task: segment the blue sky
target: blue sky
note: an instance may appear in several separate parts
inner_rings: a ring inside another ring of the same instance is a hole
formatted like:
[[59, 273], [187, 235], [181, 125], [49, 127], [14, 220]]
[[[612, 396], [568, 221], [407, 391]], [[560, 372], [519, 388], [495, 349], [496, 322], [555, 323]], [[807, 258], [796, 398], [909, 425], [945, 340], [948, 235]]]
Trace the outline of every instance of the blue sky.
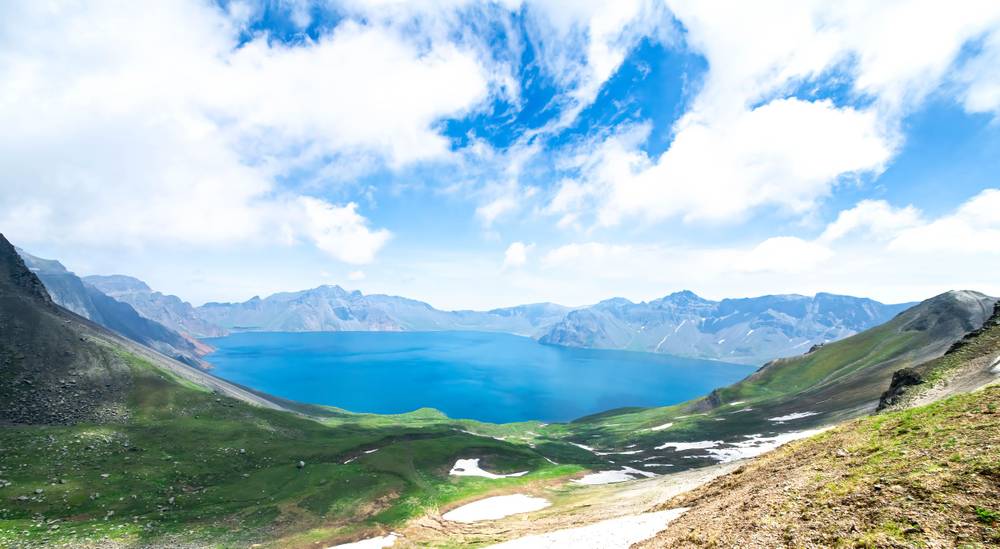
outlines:
[[61, 260], [79, 274], [127, 273], [191, 301], [234, 300], [326, 284], [419, 298], [443, 308], [483, 308], [539, 301], [582, 305], [617, 295], [643, 301], [685, 288], [715, 298], [777, 293], [831, 291], [894, 301], [918, 300], [955, 287], [1000, 293], [1000, 84], [1000, 4], [967, 1], [947, 6], [916, 2], [786, 2], [710, 4], [683, 0], [438, 2], [269, 0], [260, 2], [183, 0], [151, 7], [103, 1], [45, 6], [30, 1], [5, 4], [0, 30], [0, 121], [7, 130], [0, 145], [0, 231], [32, 253]]

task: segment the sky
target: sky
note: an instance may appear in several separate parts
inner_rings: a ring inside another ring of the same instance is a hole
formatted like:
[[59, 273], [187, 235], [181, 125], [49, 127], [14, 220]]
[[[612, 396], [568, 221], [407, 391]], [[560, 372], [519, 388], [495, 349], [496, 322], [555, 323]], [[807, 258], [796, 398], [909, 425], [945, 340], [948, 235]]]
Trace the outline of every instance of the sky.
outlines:
[[973, 289], [1000, 296], [1000, 1], [705, 1], [687, 0], [545, 1], [387, 0], [174, 0], [166, 2], [13, 0], [0, 7], [0, 233], [35, 255], [58, 259], [79, 275], [125, 273], [192, 302], [235, 301], [326, 284], [422, 299], [438, 307], [479, 309], [543, 301], [579, 306], [615, 296], [644, 301], [686, 288], [709, 298], [826, 291], [896, 302], [920, 300], [950, 289]]

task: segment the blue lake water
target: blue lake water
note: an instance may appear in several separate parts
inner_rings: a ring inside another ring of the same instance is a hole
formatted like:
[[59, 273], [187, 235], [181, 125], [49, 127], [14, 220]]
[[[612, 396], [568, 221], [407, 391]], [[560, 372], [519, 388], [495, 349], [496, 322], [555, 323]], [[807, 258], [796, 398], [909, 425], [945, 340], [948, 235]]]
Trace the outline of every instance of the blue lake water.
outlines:
[[299, 401], [330, 405], [356, 412], [401, 413], [424, 407], [438, 408], [452, 418], [468, 418], [492, 422], [508, 422], [534, 419], [551, 422], [572, 420], [593, 413], [626, 406], [658, 406], [676, 403], [708, 393], [711, 389], [735, 382], [752, 372], [756, 367], [646, 353], [566, 348], [543, 345], [531, 339], [505, 334], [472, 332], [329, 332], [325, 333], [243, 333], [205, 340], [218, 350], [207, 357], [217, 376], [275, 395]]

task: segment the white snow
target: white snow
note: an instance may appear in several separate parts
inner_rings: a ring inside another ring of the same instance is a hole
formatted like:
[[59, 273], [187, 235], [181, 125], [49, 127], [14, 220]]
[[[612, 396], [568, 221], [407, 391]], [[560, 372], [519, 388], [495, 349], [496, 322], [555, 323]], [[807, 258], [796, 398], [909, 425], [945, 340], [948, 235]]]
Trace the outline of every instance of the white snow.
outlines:
[[356, 542], [338, 545], [327, 548], [328, 549], [383, 549], [392, 546], [398, 538], [398, 534], [392, 533], [388, 535], [370, 538]]
[[732, 412], [728, 412], [731, 414], [742, 413], [751, 411], [754, 409], [751, 407], [746, 407], [739, 410], [736, 410]]
[[664, 529], [674, 520], [686, 511], [686, 507], [663, 511], [626, 516], [605, 520], [584, 526], [559, 530], [543, 534], [533, 535], [490, 546], [496, 549], [546, 549], [557, 547], [580, 549], [627, 549], [633, 544], [651, 538]]
[[675, 465], [671, 464], [653, 463], [644, 463], [643, 466], [650, 467], [672, 467]]
[[619, 470], [610, 470], [589, 474], [579, 479], [571, 480], [572, 483], [583, 485], [595, 485], [616, 483], [634, 480], [640, 477], [653, 477], [657, 475], [651, 472], [643, 471], [626, 466]]
[[450, 521], [468, 523], [491, 520], [496, 520], [511, 515], [536, 511], [543, 509], [551, 505], [549, 501], [543, 498], [519, 494], [508, 495], [491, 497], [476, 501], [457, 508], [444, 514], [443, 518]]
[[674, 423], [672, 422], [668, 422], [648, 429], [648, 430], [653, 431], [658, 431], [667, 429], [674, 425]]
[[769, 418], [769, 421], [776, 422], [783, 422], [790, 421], [812, 416], [820, 414], [817, 412], [807, 411], [805, 412], [797, 412], [783, 416]]
[[735, 401], [728, 404], [730, 405], [734, 405], [732, 406], [744, 404], [746, 402], [741, 400], [742, 401]]
[[694, 449], [702, 449], [713, 448], [724, 442], [722, 441], [700, 441], [696, 442], [668, 442], [654, 448], [657, 450], [661, 450], [669, 448], [673, 448], [677, 452]]
[[580, 448], [595, 454], [600, 455], [597, 450], [592, 447], [577, 443], [571, 442], [568, 443], [570, 444]]
[[507, 437], [502, 437], [487, 435], [466, 430], [460, 429], [455, 429], [456, 431], [475, 436], [485, 438], [489, 438], [500, 441], [505, 441]]
[[375, 448], [377, 449], [368, 450], [364, 451], [364, 454], [371, 454], [376, 452], [379, 451], [379, 448]]
[[759, 434], [747, 435], [745, 441], [733, 443], [731, 448], [715, 448], [707, 450], [711, 457], [724, 463], [742, 459], [756, 457], [791, 441], [809, 437], [823, 431], [825, 429], [814, 429], [802, 431], [784, 433], [771, 437], [764, 437]]
[[455, 476], [475, 476], [492, 479], [496, 479], [523, 476], [529, 472], [525, 471], [509, 474], [496, 474], [486, 471], [479, 467], [479, 463], [480, 459], [476, 458], [474, 459], [458, 459], [449, 474]]
[[654, 352], [658, 352], [663, 344], [665, 343], [668, 338], [671, 334], [667, 334], [663, 336], [663, 337], [656, 346], [654, 350]]
[[996, 374], [1000, 374], [1000, 356], [997, 356], [996, 358], [991, 365], [990, 371]]

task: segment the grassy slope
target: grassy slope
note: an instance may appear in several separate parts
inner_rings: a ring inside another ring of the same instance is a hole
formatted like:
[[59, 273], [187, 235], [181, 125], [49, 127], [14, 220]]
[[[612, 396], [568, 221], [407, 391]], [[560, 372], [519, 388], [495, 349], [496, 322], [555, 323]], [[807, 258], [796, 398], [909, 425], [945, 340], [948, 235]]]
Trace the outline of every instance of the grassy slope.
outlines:
[[[554, 457], [579, 451], [568, 444], [540, 441], [536, 450], [526, 444], [537, 437], [516, 425], [494, 427], [520, 439], [513, 443], [465, 433], [459, 429], [485, 431], [491, 428], [427, 413], [387, 417], [341, 415], [324, 423], [281, 411], [264, 409], [208, 392], [167, 373], [134, 356], [126, 355], [134, 380], [128, 404], [130, 419], [121, 425], [98, 425], [5, 427], [0, 432], [0, 477], [12, 484], [0, 489], [0, 546], [74, 544], [111, 540], [169, 545], [187, 541], [220, 546], [242, 546], [250, 542], [271, 540], [276, 546], [287, 547], [342, 540], [393, 527], [424, 510], [503, 486], [539, 482], [580, 471], [579, 466], [550, 464], [542, 455]], [[481, 456], [484, 467], [498, 472], [533, 471], [524, 477], [498, 480], [448, 477], [447, 473], [456, 458]], [[300, 459], [307, 463], [303, 470], [294, 466]]]
[[813, 438], [786, 446], [705, 487], [671, 501], [665, 507], [688, 506], [691, 510], [644, 547], [982, 547], [1000, 543], [1000, 389], [995, 385], [975, 393], [959, 395], [931, 405], [857, 420]]
[[[647, 448], [669, 441], [737, 440], [750, 433], [773, 434], [784, 431], [808, 429], [850, 418], [873, 410], [882, 391], [888, 388], [892, 373], [900, 368], [913, 366], [942, 355], [952, 343], [962, 337], [984, 313], [952, 293], [938, 296], [900, 314], [890, 322], [800, 356], [776, 360], [741, 382], [718, 390], [712, 396], [669, 407], [612, 411], [584, 418], [561, 428], [570, 439], [605, 448], [621, 448], [633, 444]], [[660, 461], [683, 467], [713, 463], [668, 451]], [[768, 419], [803, 411], [817, 411], [816, 415], [780, 424]], [[653, 427], [672, 423], [669, 429], [650, 431]]]

